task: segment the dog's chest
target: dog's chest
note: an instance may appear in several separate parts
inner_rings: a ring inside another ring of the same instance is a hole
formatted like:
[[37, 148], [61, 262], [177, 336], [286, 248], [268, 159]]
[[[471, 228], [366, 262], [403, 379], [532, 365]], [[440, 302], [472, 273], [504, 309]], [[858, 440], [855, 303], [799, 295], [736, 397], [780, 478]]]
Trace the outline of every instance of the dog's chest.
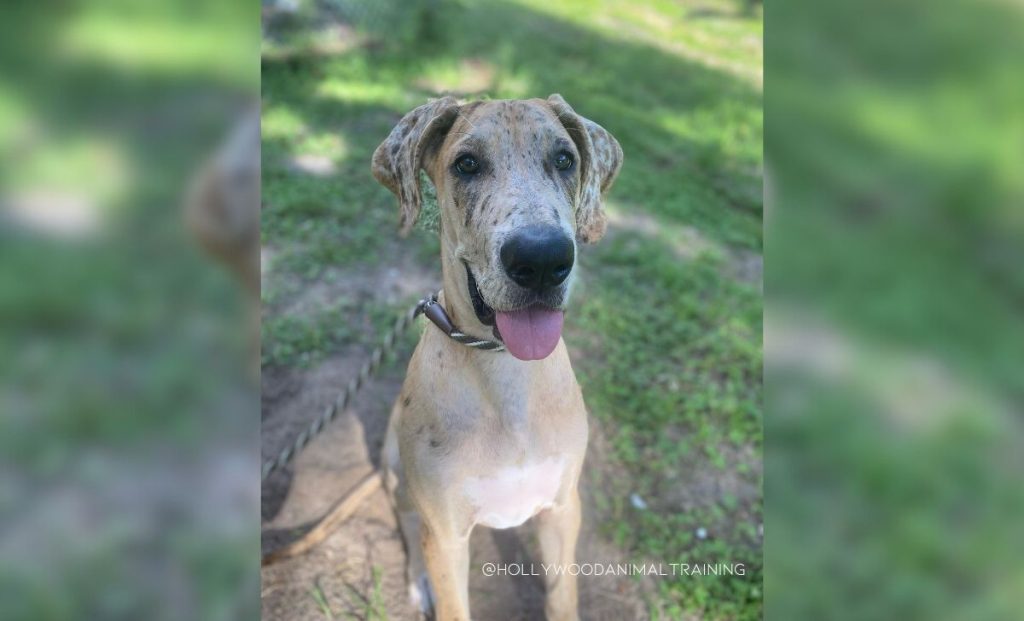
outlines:
[[504, 467], [486, 476], [468, 478], [464, 484], [464, 493], [474, 512], [474, 523], [501, 529], [518, 526], [540, 511], [553, 506], [565, 472], [565, 459], [553, 457], [545, 460]]

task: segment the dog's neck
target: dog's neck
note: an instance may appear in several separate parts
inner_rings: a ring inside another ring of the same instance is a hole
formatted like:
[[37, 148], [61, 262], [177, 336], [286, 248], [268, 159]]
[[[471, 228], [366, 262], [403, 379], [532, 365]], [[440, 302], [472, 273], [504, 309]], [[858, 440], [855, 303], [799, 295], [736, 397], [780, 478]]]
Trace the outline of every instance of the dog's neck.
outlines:
[[442, 259], [443, 305], [456, 328], [462, 332], [483, 339], [493, 339], [493, 327], [486, 325], [479, 321], [474, 311], [468, 288], [465, 265], [455, 254], [454, 242], [449, 241], [442, 235], [441, 240], [442, 252]]
[[[561, 344], [552, 355], [541, 361], [524, 362], [505, 352], [494, 352], [471, 349], [442, 336], [436, 331], [442, 347], [452, 348], [452, 355], [472, 359], [471, 364], [467, 365], [479, 386], [482, 394], [487, 396], [503, 428], [510, 432], [526, 433], [530, 427], [531, 393], [543, 382], [542, 378], [554, 377], [559, 366], [568, 366], [564, 348]], [[474, 312], [467, 285], [465, 265], [457, 255], [457, 243], [441, 234], [443, 290], [440, 300], [455, 327], [464, 333], [484, 339], [493, 339], [493, 327], [481, 323]]]

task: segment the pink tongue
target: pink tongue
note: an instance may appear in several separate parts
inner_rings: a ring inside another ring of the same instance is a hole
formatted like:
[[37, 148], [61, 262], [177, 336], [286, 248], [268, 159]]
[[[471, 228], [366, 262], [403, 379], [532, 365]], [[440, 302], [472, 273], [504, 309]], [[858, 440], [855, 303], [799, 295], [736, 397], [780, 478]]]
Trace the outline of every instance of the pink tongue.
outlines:
[[507, 349], [512, 355], [521, 360], [539, 360], [548, 356], [558, 344], [563, 323], [564, 312], [536, 307], [532, 307], [512, 312], [496, 312], [496, 321], [498, 329]]

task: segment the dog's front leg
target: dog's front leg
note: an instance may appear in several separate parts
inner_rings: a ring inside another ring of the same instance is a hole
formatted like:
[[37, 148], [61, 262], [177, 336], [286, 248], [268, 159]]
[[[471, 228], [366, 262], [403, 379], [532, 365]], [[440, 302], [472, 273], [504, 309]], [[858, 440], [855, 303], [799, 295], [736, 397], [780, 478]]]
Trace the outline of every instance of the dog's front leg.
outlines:
[[537, 517], [537, 529], [542, 561], [544, 565], [547, 594], [545, 609], [548, 621], [578, 621], [578, 610], [577, 581], [570, 566], [575, 562], [575, 550], [580, 527], [581, 510], [578, 492], [574, 489], [563, 503], [540, 513]]
[[468, 592], [469, 548], [468, 537], [457, 535], [449, 529], [441, 528], [424, 522], [421, 529], [424, 557], [436, 600], [436, 621], [470, 621]]

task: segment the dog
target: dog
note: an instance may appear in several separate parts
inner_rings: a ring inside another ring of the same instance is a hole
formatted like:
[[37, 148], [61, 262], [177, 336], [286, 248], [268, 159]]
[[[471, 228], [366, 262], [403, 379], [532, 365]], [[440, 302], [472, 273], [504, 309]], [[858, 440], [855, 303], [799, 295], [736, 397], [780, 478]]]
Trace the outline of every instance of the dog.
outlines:
[[[462, 104], [448, 96], [418, 107], [404, 117], [373, 154], [372, 173], [399, 198], [403, 235], [413, 226], [421, 207], [420, 169], [426, 172], [436, 189], [439, 210], [443, 289], [438, 301], [454, 326], [464, 334], [504, 346], [491, 351], [472, 349], [428, 325], [411, 359], [404, 384], [392, 411], [382, 456], [385, 484], [396, 509], [407, 551], [410, 598], [426, 613], [444, 621], [469, 620], [469, 536], [475, 525], [510, 529], [534, 517], [543, 564], [572, 565], [581, 518], [578, 485], [587, 445], [588, 423], [584, 401], [561, 336], [564, 312], [576, 274], [576, 243], [594, 243], [603, 236], [607, 224], [601, 201], [619, 172], [624, 156], [616, 139], [599, 125], [577, 114], [559, 94], [545, 99], [489, 101]], [[576, 577], [552, 571], [546, 577], [546, 618], [555, 621], [578, 619]]]
[[258, 380], [260, 364], [260, 164], [260, 108], [257, 101], [245, 110], [212, 156], [204, 162], [191, 181], [185, 196], [183, 208], [185, 226], [209, 257], [230, 270], [235, 279], [243, 288], [246, 303], [249, 368], [252, 378]]
[[259, 297], [260, 287], [260, 107], [256, 103], [242, 114], [214, 155], [201, 167], [190, 184], [184, 203], [185, 226], [209, 255], [230, 269], [237, 280], [251, 296]]

